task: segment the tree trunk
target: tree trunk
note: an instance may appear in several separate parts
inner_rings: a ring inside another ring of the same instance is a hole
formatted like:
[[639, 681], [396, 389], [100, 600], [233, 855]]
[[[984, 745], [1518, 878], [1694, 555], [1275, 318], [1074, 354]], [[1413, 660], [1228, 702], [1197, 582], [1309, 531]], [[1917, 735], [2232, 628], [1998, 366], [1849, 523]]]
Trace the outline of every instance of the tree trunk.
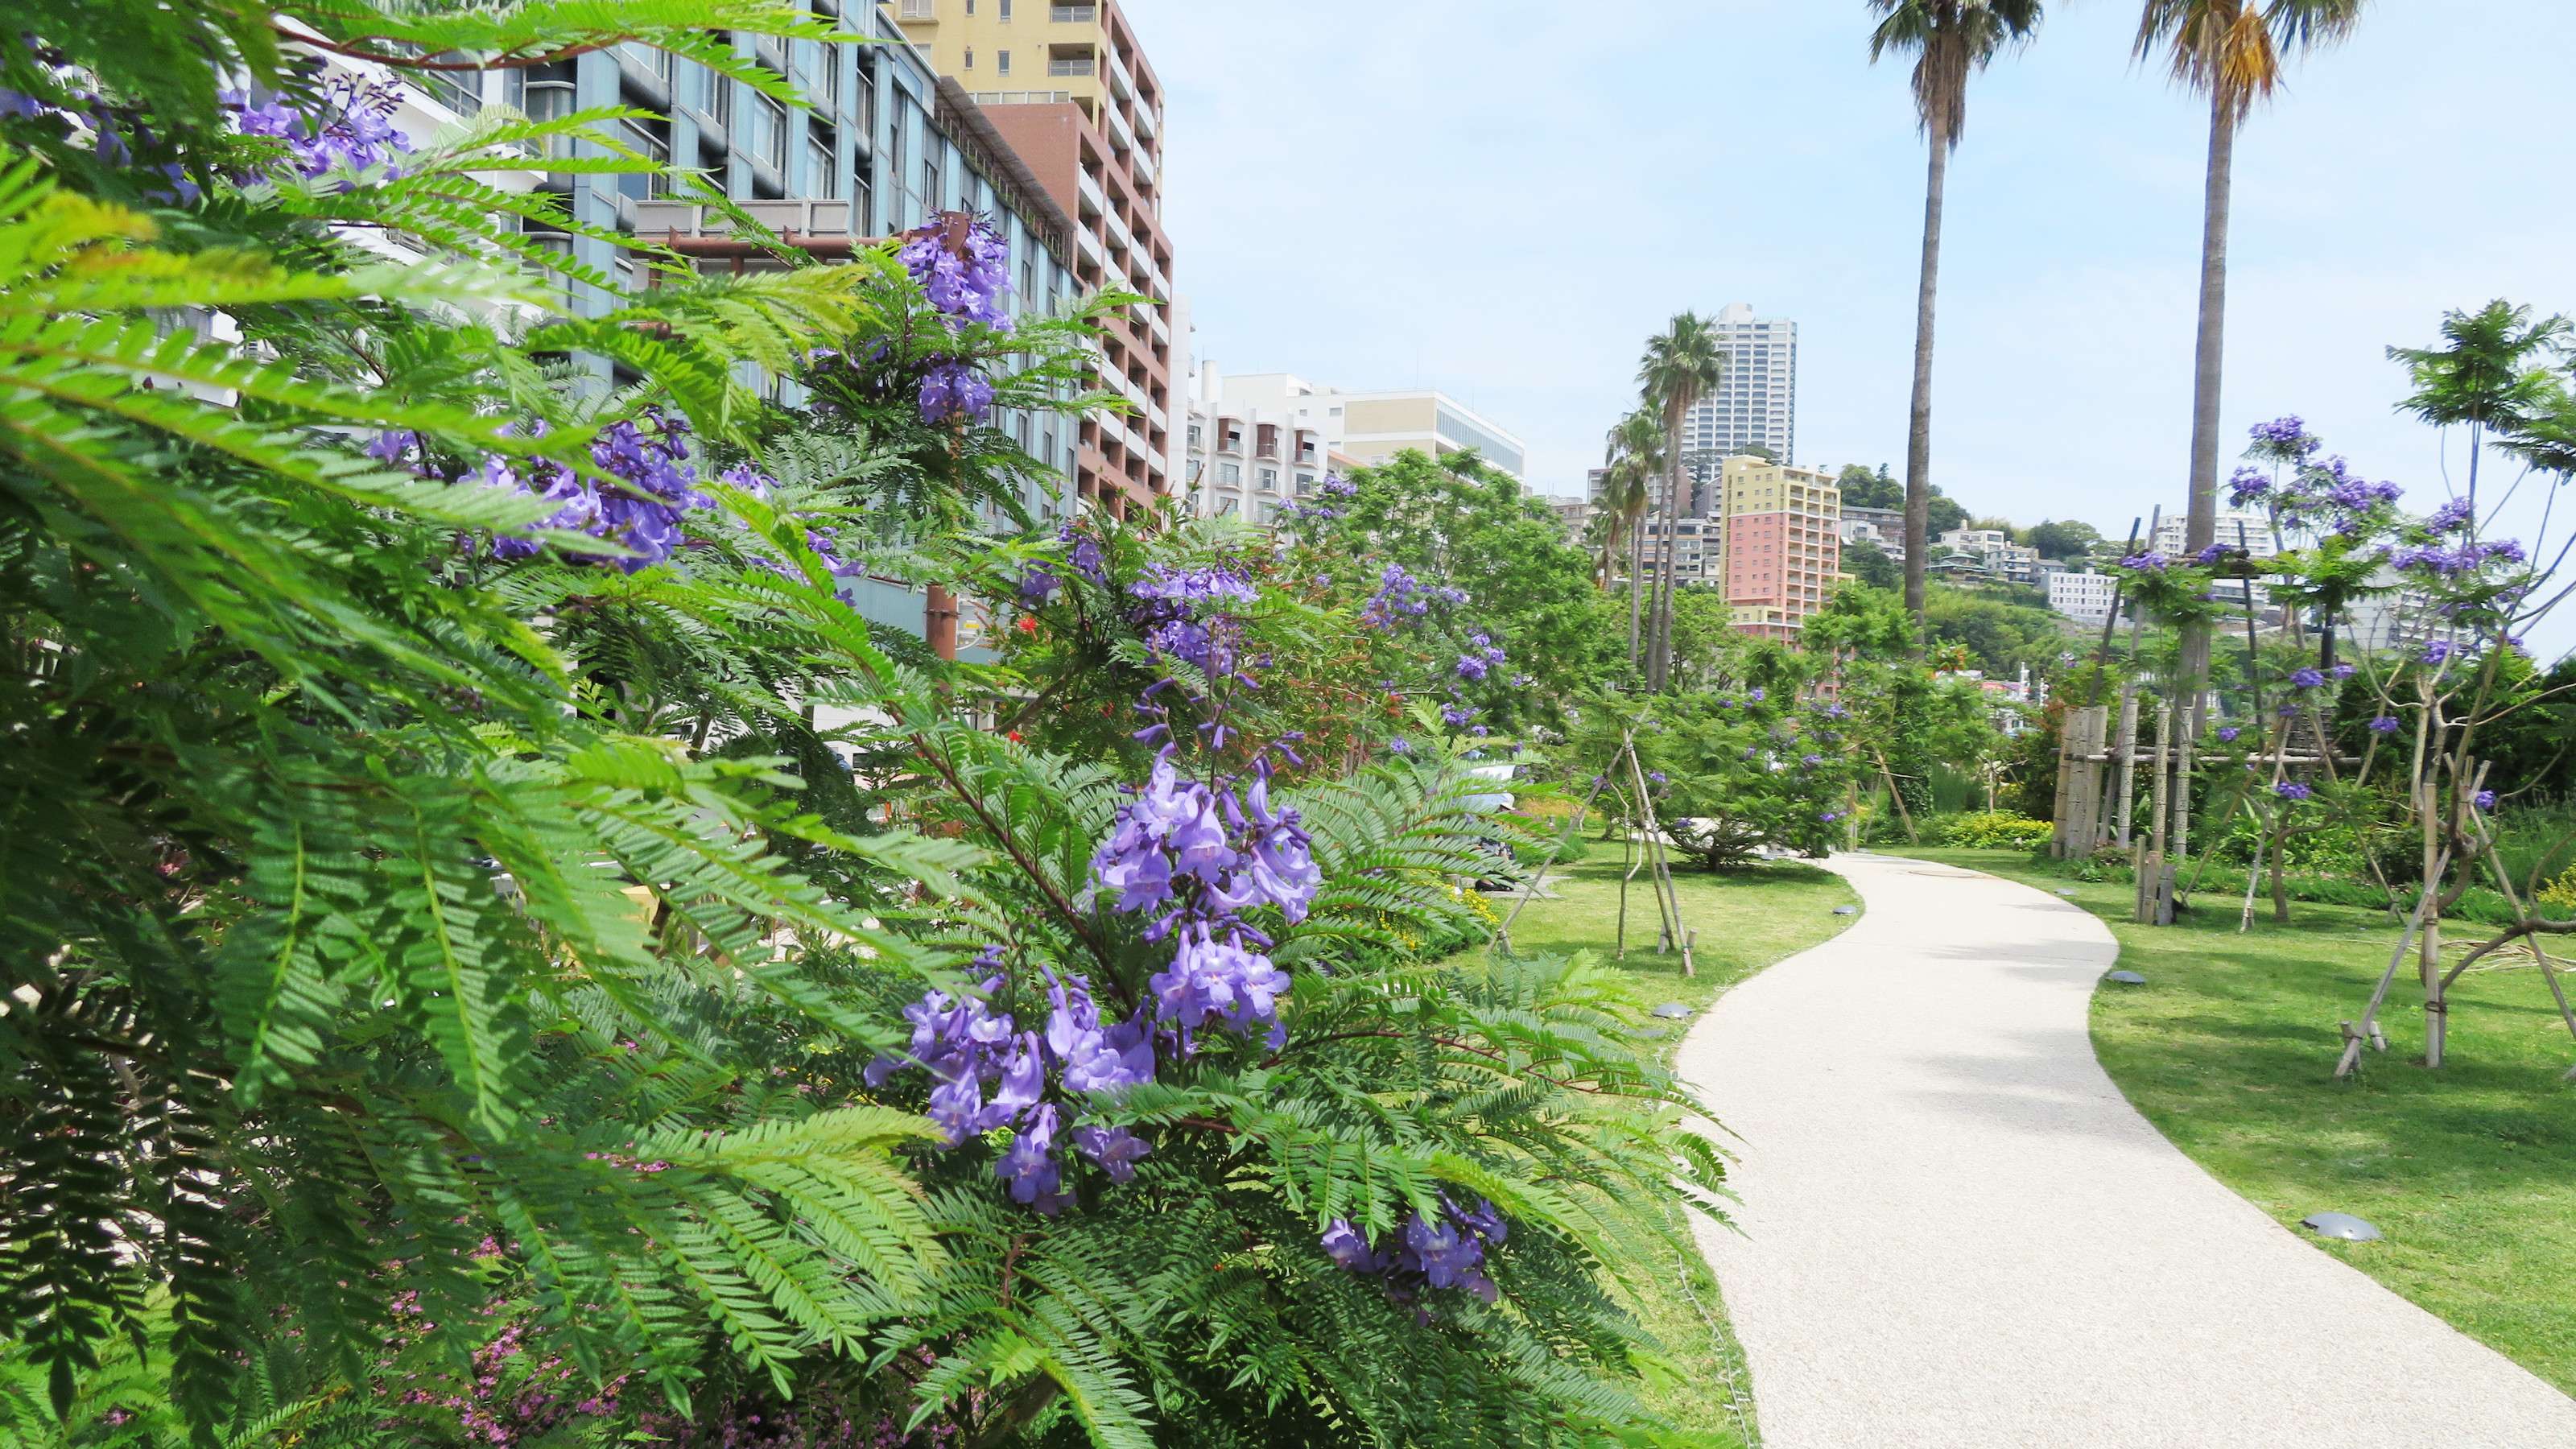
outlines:
[[[2205, 219], [2195, 365], [2185, 551], [2196, 555], [2214, 542], [2222, 384], [2225, 293], [2232, 176], [2232, 154], [2238, 110], [2234, 89], [2222, 80], [2213, 84], [2205, 195]], [[2199, 736], [2210, 665], [2212, 630], [2206, 619], [2192, 619], [2181, 630], [2180, 682], [2188, 694], [2175, 702], [2185, 710], [2180, 734], [2187, 739]]]
[[1925, 641], [1925, 572], [1929, 543], [1931, 395], [1938, 268], [1949, 145], [1944, 120], [1935, 116], [1928, 127], [1930, 142], [1918, 299], [1917, 335], [1914, 354], [1906, 473], [1904, 589], [1905, 606], [1915, 621], [1918, 657]]
[[1663, 511], [1664, 522], [1654, 617], [1651, 687], [1659, 693], [1667, 686], [1670, 674], [1673, 591], [1677, 583], [1679, 506], [1682, 471], [1679, 455], [1680, 436], [1677, 429], [1667, 435], [1668, 456], [1674, 459], [1667, 485]]
[[1645, 510], [1641, 507], [1638, 517], [1631, 520], [1629, 527], [1629, 570], [1631, 582], [1631, 610], [1629, 628], [1628, 654], [1632, 671], [1638, 670], [1640, 662], [1640, 627], [1642, 592], [1643, 525]]

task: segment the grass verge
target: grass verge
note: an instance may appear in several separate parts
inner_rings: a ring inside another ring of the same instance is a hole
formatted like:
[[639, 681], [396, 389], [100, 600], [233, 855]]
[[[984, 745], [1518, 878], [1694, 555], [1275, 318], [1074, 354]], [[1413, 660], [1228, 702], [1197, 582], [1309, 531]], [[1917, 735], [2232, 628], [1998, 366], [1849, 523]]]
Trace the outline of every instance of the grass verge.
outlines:
[[[1841, 878], [1814, 866], [1790, 862], [1719, 874], [1679, 869], [1673, 876], [1684, 928], [1697, 932], [1696, 976], [1683, 977], [1679, 954], [1656, 954], [1658, 914], [1643, 871], [1629, 888], [1627, 956], [1617, 960], [1619, 862], [1595, 857], [1550, 873], [1557, 900], [1531, 900], [1511, 929], [1513, 945], [1523, 955], [1589, 951], [1625, 975], [1647, 1006], [1678, 1001], [1698, 1013], [1725, 990], [1766, 966], [1828, 938], [1852, 919], [1832, 915], [1832, 907], [1857, 901]], [[1699, 1449], [1748, 1449], [1760, 1443], [1749, 1378], [1726, 1319], [1718, 1285], [1697, 1253], [1638, 1273], [1628, 1306], [1664, 1347], [1663, 1362], [1651, 1369], [1640, 1395], [1654, 1412], [1686, 1430], [1681, 1442]], [[1667, 1057], [1689, 1023], [1676, 1022], [1666, 1040]], [[1513, 902], [1496, 898], [1498, 911], [1508, 914]]]
[[2576, 1086], [2561, 1079], [2576, 1051], [2527, 952], [2504, 970], [2471, 969], [2454, 988], [2448, 1064], [2434, 1072], [2421, 1066], [2423, 1012], [2408, 1004], [2411, 958], [2381, 1015], [2392, 1048], [2368, 1055], [2356, 1080], [2334, 1081], [2340, 1020], [2358, 1017], [2395, 944], [2396, 929], [2381, 912], [2331, 904], [2295, 904], [2292, 925], [2274, 926], [2262, 904], [2251, 932], [2238, 935], [2236, 902], [2208, 894], [2177, 929], [2142, 928], [2129, 921], [2132, 886], [2061, 879], [2043, 862], [2004, 850], [1892, 849], [2061, 891], [2109, 922], [2121, 945], [2120, 965], [2148, 977], [2145, 987], [2106, 987], [2095, 996], [2091, 1029], [2108, 1075], [2169, 1140], [2224, 1183], [2288, 1226], [2321, 1209], [2357, 1213], [2387, 1235], [2379, 1242], [2317, 1244], [2569, 1393], [2576, 1392]]

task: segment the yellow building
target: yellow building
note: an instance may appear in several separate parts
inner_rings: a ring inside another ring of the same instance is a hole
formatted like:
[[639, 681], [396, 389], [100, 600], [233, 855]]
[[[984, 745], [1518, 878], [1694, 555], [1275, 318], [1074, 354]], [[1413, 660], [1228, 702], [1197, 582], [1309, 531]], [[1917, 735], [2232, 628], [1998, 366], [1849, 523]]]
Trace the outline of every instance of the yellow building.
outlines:
[[[1163, 106], [1157, 83], [1116, 0], [1109, 3], [1052, 4], [1029, 0], [883, 0], [882, 9], [895, 19], [909, 41], [929, 54], [938, 72], [956, 79], [983, 104], [1070, 103], [1114, 137], [1122, 154], [1141, 149], [1158, 155]], [[990, 92], [1011, 93], [1008, 102], [987, 98]]]
[[1780, 464], [1750, 454], [1725, 459], [1721, 472], [1718, 507], [1712, 510], [1724, 527], [1716, 550], [1723, 563], [1723, 584], [1736, 629], [1764, 637], [1794, 640], [1805, 618], [1820, 610], [1839, 580], [1839, 489], [1832, 474]]

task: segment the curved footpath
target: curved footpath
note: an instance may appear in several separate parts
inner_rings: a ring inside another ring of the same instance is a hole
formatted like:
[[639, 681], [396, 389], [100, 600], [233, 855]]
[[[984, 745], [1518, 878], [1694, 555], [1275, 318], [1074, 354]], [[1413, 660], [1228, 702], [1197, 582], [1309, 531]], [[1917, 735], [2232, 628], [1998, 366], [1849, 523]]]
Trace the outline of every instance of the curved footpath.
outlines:
[[2117, 953], [2108, 929], [2084, 910], [2031, 888], [1929, 862], [1858, 854], [1831, 861], [1867, 902], [1862, 918], [1837, 938], [1771, 968], [1722, 997], [1683, 1043], [1678, 1064], [1731, 1132], [1741, 1235], [1703, 1224], [1700, 1233], [1748, 1360], [1768, 1449], [1895, 1449], [1899, 1446], [2335, 1449], [2374, 1443], [2432, 1449], [2555, 1449], [2576, 1445], [2576, 1402], [2274, 1222], [2184, 1158], [2127, 1103], [2097, 1063], [2086, 1026], [2090, 993]]

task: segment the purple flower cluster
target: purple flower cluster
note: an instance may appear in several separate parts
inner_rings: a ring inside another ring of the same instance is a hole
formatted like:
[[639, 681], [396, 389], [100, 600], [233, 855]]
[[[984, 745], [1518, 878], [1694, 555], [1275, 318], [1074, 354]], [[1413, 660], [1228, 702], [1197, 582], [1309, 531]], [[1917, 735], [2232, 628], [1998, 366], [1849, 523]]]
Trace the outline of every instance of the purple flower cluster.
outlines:
[[2495, 790], [2483, 790], [2473, 795], [2473, 805], [2481, 811], [2491, 811], [2497, 803], [2498, 795]]
[[1324, 1252], [1347, 1272], [1382, 1277], [1389, 1297], [1400, 1303], [1413, 1303], [1423, 1289], [1465, 1288], [1490, 1304], [1500, 1297], [1496, 1285], [1481, 1271], [1487, 1248], [1505, 1242], [1509, 1224], [1489, 1201], [1480, 1200], [1473, 1211], [1465, 1210], [1444, 1195], [1440, 1214], [1433, 1219], [1413, 1212], [1398, 1233], [1380, 1247], [1346, 1219], [1335, 1218], [1319, 1241]]
[[[603, 487], [559, 464], [487, 456], [469, 479], [480, 485], [560, 504], [537, 527], [583, 533], [633, 549], [635, 557], [572, 554], [573, 562], [612, 562], [629, 574], [666, 560], [682, 541], [681, 523], [690, 509], [709, 507], [711, 499], [696, 487], [698, 480], [686, 440], [690, 430], [686, 421], [649, 407], [636, 419], [618, 421], [601, 430], [590, 446], [594, 464], [618, 482]], [[382, 434], [366, 451], [392, 462], [419, 446], [417, 437], [406, 432]], [[526, 558], [540, 551], [536, 541], [504, 535], [493, 540], [492, 552], [500, 558]], [[724, 481], [741, 484], [745, 478], [729, 473]]]
[[2295, 802], [2309, 799], [2313, 793], [2311, 787], [2304, 783], [2293, 781], [2282, 781], [2273, 787], [2274, 794], [2283, 800]]
[[2273, 477], [2262, 469], [2250, 467], [2239, 467], [2229, 479], [2229, 495], [2231, 507], [2241, 508], [2265, 498], [2272, 492], [2274, 485]]
[[2171, 562], [2167, 555], [2157, 551], [2150, 550], [2120, 559], [2121, 567], [2144, 572], [2164, 572]]
[[1317, 495], [1311, 503], [1301, 499], [1290, 504], [1290, 516], [1295, 519], [1318, 519], [1329, 520], [1341, 517], [1346, 511], [1341, 505], [1359, 493], [1358, 486], [1329, 473], [1317, 488]]
[[1466, 603], [1468, 597], [1464, 591], [1448, 586], [1432, 586], [1424, 583], [1398, 564], [1390, 563], [1383, 570], [1380, 587], [1363, 608], [1361, 623], [1379, 627], [1390, 627], [1410, 619], [1418, 620], [1430, 612], [1435, 603], [1458, 605]]
[[2474, 505], [2470, 499], [2457, 498], [2445, 504], [2423, 520], [2422, 528], [2431, 533], [2442, 534], [2466, 530], [2474, 522]]
[[2338, 681], [2348, 679], [2358, 672], [2357, 667], [2348, 663], [2336, 663], [2328, 672], [2332, 678]]
[[2429, 665], [2440, 665], [2450, 658], [2454, 651], [2454, 646], [2451, 641], [2438, 639], [2430, 641], [2424, 646], [2420, 656], [2422, 663]]
[[918, 404], [923, 421], [935, 424], [980, 422], [990, 410], [994, 389], [981, 370], [970, 364], [953, 360], [933, 363], [923, 375]]
[[2291, 673], [2290, 682], [2294, 687], [2301, 689], [2309, 689], [2321, 687], [2326, 683], [2326, 676], [2321, 672], [2312, 668], [2303, 668]]
[[2504, 539], [2462, 543], [2448, 548], [2438, 543], [2408, 546], [2389, 550], [2388, 561], [2396, 567], [2447, 581], [2471, 573], [2492, 562], [2520, 564], [2526, 561], [2525, 551], [2517, 540]]
[[2217, 738], [2224, 743], [2232, 743], [2239, 738], [2241, 731], [2236, 727], [2220, 727], [2216, 732]]
[[1258, 602], [1258, 592], [1246, 577], [1220, 564], [1184, 570], [1156, 564], [1129, 592], [1142, 602], [1130, 612], [1130, 618], [1143, 632], [1146, 645], [1159, 655], [1184, 662], [1212, 681], [1227, 677], [1244, 678], [1237, 665], [1242, 629], [1230, 606]]
[[2400, 722], [2397, 718], [2389, 716], [2378, 716], [2370, 720], [2367, 727], [2374, 733], [2389, 734], [2396, 732], [2400, 727]]
[[2303, 461], [2315, 453], [2321, 445], [2321, 440], [2307, 433], [2303, 420], [2295, 415], [2286, 416], [2254, 425], [2248, 432], [2253, 441], [2247, 455], [2294, 463]]
[[[970, 323], [1005, 332], [1013, 326], [1004, 301], [1010, 291], [1008, 245], [992, 226], [969, 212], [941, 212], [925, 226], [903, 234], [897, 256], [951, 332], [962, 332]], [[919, 395], [920, 416], [933, 425], [978, 423], [989, 413], [995, 389], [980, 368], [960, 357], [934, 359], [924, 374]]]
[[[1020, 1031], [1012, 1015], [993, 1012], [979, 996], [953, 999], [934, 989], [904, 1012], [914, 1029], [906, 1058], [878, 1057], [863, 1074], [869, 1086], [880, 1086], [896, 1071], [918, 1065], [933, 1078], [928, 1114], [949, 1147], [1000, 1127], [1017, 1126], [1015, 1139], [994, 1166], [1015, 1200], [1050, 1216], [1067, 1202], [1054, 1149], [1063, 1121], [1058, 1105], [1042, 1100], [1050, 1067], [1065, 1091], [1116, 1093], [1153, 1079], [1155, 1065], [1151, 1034], [1143, 1019], [1104, 1025], [1085, 978], [1048, 976], [1052, 1006], [1045, 1034]], [[1127, 1182], [1150, 1145], [1125, 1128], [1083, 1124], [1073, 1130], [1075, 1148], [1101, 1166], [1113, 1182]], [[1000, 965], [999, 948], [987, 948], [976, 962], [986, 969]], [[994, 974], [978, 989], [987, 996], [999, 990], [1005, 978]], [[989, 1103], [982, 1094], [986, 1082], [999, 1083]]]
[[1008, 244], [990, 224], [969, 212], [941, 212], [924, 226], [904, 234], [897, 256], [934, 308], [947, 315], [953, 329], [972, 322], [1005, 332], [1013, 326], [1004, 301], [1010, 292]]
[[[341, 75], [328, 82], [321, 93], [328, 109], [309, 114], [295, 109], [274, 93], [262, 99], [247, 91], [219, 92], [220, 103], [235, 114], [237, 130], [244, 135], [274, 138], [287, 143], [289, 165], [305, 179], [318, 179], [337, 172], [366, 173], [381, 166], [380, 180], [399, 179], [410, 153], [392, 120], [401, 100], [395, 87]], [[359, 183], [354, 175], [340, 183], [343, 192], [356, 189]]]
[[1067, 560], [1076, 573], [1096, 585], [1105, 585], [1108, 579], [1105, 558], [1097, 541], [1088, 534], [1080, 531], [1069, 520], [1059, 525], [1057, 538], [1068, 545]]
[[1119, 812], [1114, 828], [1091, 862], [1095, 885], [1117, 894], [1115, 909], [1127, 914], [1162, 908], [1147, 932], [1148, 940], [1177, 939], [1171, 964], [1149, 981], [1162, 1021], [1178, 1024], [1185, 1050], [1210, 1018], [1247, 1034], [1265, 1025], [1274, 1046], [1285, 1039], [1274, 1008], [1289, 979], [1264, 954], [1270, 938], [1240, 919], [1243, 911], [1275, 905], [1290, 924], [1301, 921], [1322, 880], [1297, 811], [1271, 807], [1267, 757], [1257, 762], [1250, 787], [1239, 791], [1229, 781], [1213, 785], [1181, 777], [1167, 745], [1148, 782]]

